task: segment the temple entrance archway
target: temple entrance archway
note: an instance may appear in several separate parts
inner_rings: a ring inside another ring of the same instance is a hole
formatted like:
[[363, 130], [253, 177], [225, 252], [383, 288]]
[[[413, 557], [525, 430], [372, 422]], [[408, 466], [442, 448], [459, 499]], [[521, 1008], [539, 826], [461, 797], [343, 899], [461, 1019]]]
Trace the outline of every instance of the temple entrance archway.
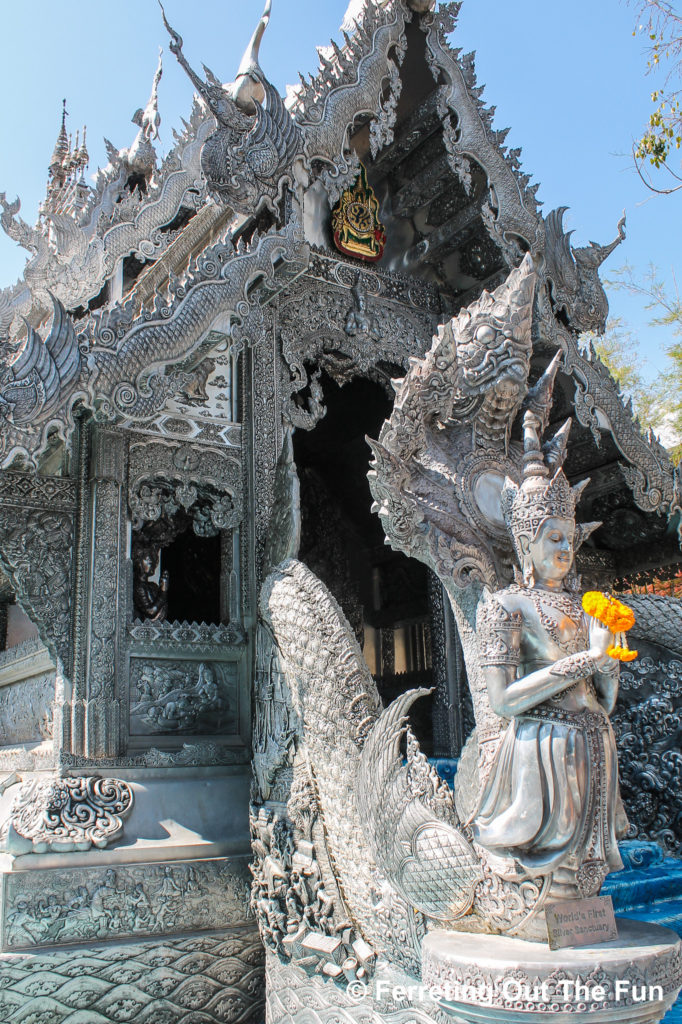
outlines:
[[[372, 501], [367, 476], [371, 455], [365, 436], [376, 437], [393, 404], [383, 387], [369, 379], [356, 377], [342, 387], [324, 373], [321, 378], [326, 414], [311, 431], [297, 430], [294, 435], [294, 456], [300, 481], [302, 521], [300, 559], [324, 582], [341, 606], [356, 635], [385, 705], [408, 688], [433, 685], [432, 618], [433, 611], [427, 569], [420, 563], [386, 546], [380, 520], [371, 510]], [[411, 720], [424, 751], [433, 752], [433, 696], [416, 703]]]

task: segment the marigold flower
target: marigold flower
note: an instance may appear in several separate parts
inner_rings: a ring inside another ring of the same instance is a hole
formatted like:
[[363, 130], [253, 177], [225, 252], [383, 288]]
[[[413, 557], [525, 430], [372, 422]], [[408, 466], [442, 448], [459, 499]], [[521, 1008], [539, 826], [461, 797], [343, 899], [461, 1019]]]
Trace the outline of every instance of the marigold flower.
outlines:
[[638, 655], [638, 651], [617, 645], [611, 645], [607, 650], [607, 654], [616, 660], [623, 662], [629, 662], [635, 659]]
[[586, 592], [582, 600], [582, 605], [585, 612], [600, 621], [615, 633], [624, 632], [632, 628], [635, 622], [634, 612], [619, 600], [606, 594], [595, 592]]

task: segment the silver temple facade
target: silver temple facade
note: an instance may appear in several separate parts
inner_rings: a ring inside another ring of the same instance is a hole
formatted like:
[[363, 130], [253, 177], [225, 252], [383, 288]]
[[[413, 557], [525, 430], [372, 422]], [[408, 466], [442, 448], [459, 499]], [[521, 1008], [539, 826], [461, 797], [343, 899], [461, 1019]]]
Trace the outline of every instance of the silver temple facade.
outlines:
[[[281, 98], [258, 62], [269, 2], [232, 84], [194, 72], [170, 23], [170, 47], [197, 89], [193, 108], [168, 157], [157, 159], [159, 67], [132, 146], [111, 152], [93, 188], [85, 183], [86, 143], [69, 146], [64, 119], [49, 168], [48, 190], [35, 228], [1, 192], [1, 228], [31, 253], [22, 280], [0, 292], [0, 1017], [12, 1023], [43, 1011], [51, 1024], [248, 1022], [262, 1020], [267, 948], [270, 1021], [293, 1020], [310, 1000], [354, 1010], [324, 987], [371, 977], [377, 950], [391, 949], [390, 963], [415, 978], [426, 920], [388, 890], [369, 899], [376, 877], [329, 855], [329, 822], [343, 835], [344, 772], [299, 771], [304, 737], [312, 764], [338, 746], [350, 765], [380, 707], [414, 687], [435, 688], [410, 732], [415, 776], [430, 756], [457, 759], [476, 722], [466, 665], [477, 601], [455, 617], [434, 556], [423, 557], [417, 522], [401, 512], [400, 477], [390, 425], [401, 421], [400, 382], [473, 304], [492, 302], [519, 267], [533, 267], [525, 374], [532, 387], [554, 365], [550, 426], [575, 417], [564, 470], [571, 484], [589, 475], [578, 520], [601, 523], [576, 556], [585, 587], [620, 589], [678, 572], [682, 483], [656, 436], [643, 434], [613, 380], [580, 334], [603, 330], [608, 310], [598, 268], [626, 236], [622, 221], [611, 244], [572, 248], [561, 209], [541, 214], [532, 183], [481, 101], [472, 57], [455, 48], [458, 4], [411, 0], [352, 2], [340, 39], [321, 53], [319, 69]], [[614, 712], [629, 833], [680, 854], [680, 602], [637, 596], [635, 638], [643, 657], [621, 672], [621, 698]], [[481, 335], [457, 349], [462, 378], [448, 416], [471, 425], [451, 478], [458, 553], [451, 576], [456, 589], [474, 569], [494, 589], [510, 583], [511, 550], [496, 519], [496, 449], [520, 437], [516, 406], [500, 383], [515, 355]], [[291, 674], [295, 659], [302, 695], [308, 669], [331, 680], [328, 705], [292, 701]], [[337, 883], [355, 869], [373, 914], [355, 919]], [[470, 744], [456, 797], [461, 818], [477, 796]], [[367, 688], [344, 674], [353, 642], [361, 649]], [[414, 1019], [416, 1010], [376, 1006], [396, 1021]]]

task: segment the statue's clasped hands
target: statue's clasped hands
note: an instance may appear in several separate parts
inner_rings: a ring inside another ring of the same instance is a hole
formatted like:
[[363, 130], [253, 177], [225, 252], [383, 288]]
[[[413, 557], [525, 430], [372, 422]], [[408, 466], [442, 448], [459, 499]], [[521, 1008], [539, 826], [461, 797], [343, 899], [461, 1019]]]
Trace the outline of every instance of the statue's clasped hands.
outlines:
[[585, 593], [582, 600], [583, 610], [594, 619], [590, 628], [590, 645], [594, 654], [599, 657], [606, 655], [618, 661], [630, 661], [637, 657], [638, 652], [628, 648], [626, 633], [635, 623], [634, 612], [616, 598], [604, 593], [591, 591]]

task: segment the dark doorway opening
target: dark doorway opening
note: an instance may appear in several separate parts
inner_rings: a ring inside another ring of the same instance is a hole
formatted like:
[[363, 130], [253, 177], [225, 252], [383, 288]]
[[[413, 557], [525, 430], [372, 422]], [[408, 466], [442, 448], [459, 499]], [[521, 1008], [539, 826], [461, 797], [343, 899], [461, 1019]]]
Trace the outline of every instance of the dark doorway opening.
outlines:
[[195, 533], [193, 516], [180, 508], [174, 515], [162, 517], [133, 530], [131, 553], [135, 572], [134, 597], [134, 616], [140, 619], [216, 624], [221, 623], [221, 534], [211, 532], [208, 536]]
[[190, 524], [186, 529], [161, 551], [161, 571], [167, 571], [171, 582], [168, 598], [168, 620], [173, 621], [186, 621], [211, 624], [220, 623], [220, 586], [221, 542], [220, 535], [205, 537], [196, 536]]
[[[377, 438], [382, 425], [391, 412], [392, 402], [383, 387], [370, 380], [358, 377], [341, 387], [323, 372], [321, 379], [327, 413], [312, 431], [295, 431], [294, 454], [300, 480], [302, 527], [300, 558], [327, 586], [341, 606], [356, 635], [385, 704], [404, 691], [415, 686], [431, 686], [432, 677], [430, 610], [427, 567], [386, 546], [380, 519], [371, 510], [372, 501], [367, 474], [372, 455], [364, 436]], [[417, 701], [410, 718], [424, 753], [431, 754], [433, 747], [432, 698]]]

